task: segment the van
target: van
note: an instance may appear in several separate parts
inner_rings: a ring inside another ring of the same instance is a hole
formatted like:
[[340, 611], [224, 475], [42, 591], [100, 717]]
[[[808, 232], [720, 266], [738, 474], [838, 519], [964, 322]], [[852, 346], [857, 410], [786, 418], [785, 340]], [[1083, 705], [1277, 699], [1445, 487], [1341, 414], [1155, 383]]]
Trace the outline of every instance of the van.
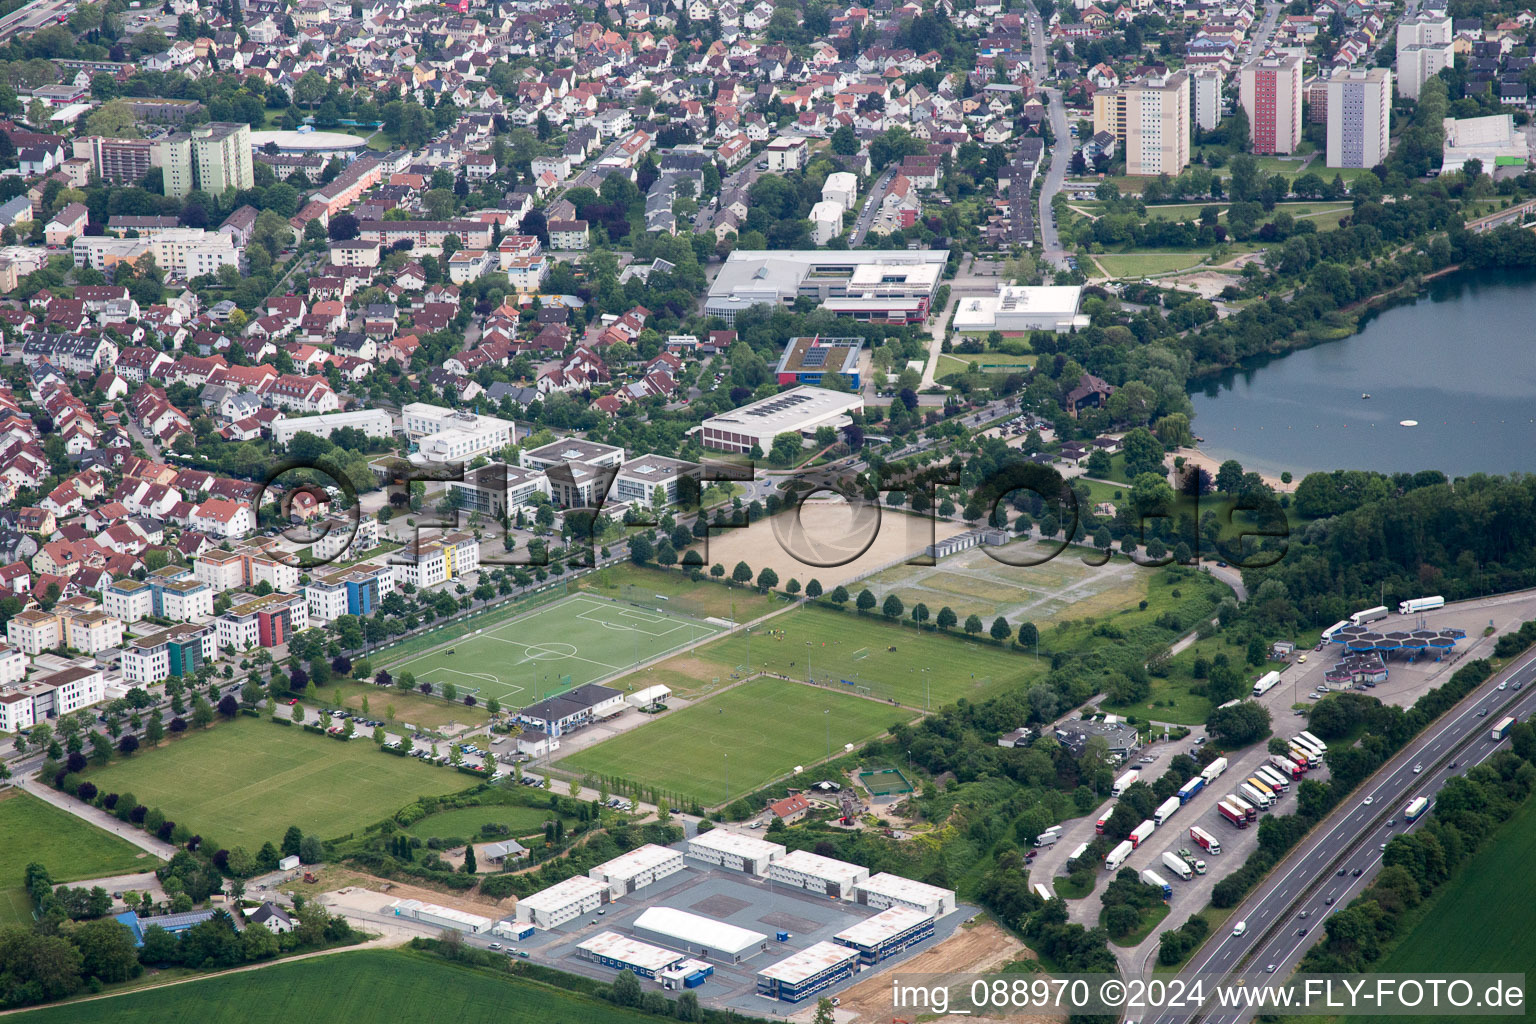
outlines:
[[1235, 936], [1240, 936], [1246, 933], [1246, 921], [1239, 921], [1234, 927], [1232, 934]]

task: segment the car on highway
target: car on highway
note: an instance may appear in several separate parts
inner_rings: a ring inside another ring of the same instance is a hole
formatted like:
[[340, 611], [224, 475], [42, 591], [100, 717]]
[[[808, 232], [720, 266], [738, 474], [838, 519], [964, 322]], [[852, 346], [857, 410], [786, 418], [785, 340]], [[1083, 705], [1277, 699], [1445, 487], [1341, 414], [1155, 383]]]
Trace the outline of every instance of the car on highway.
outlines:
[[1301, 654], [1298, 658], [1298, 663], [1306, 663], [1309, 657], [1305, 654]]
[[1363, 869], [1356, 867], [1352, 873], [1352, 877], [1361, 877], [1363, 874]]
[[1508, 686], [1508, 682], [1504, 681], [1499, 684], [1497, 688], [1498, 690], [1502, 691], [1506, 690]]
[[1341, 867], [1336, 873], [1336, 875], [1341, 877], [1346, 874], [1346, 868]]
[[1156, 759], [1153, 757], [1148, 757], [1144, 756], [1139, 759], [1139, 762], [1143, 764], [1148, 764], [1155, 763]]
[[1299, 937], [1304, 936], [1308, 934], [1308, 928], [1302, 927], [1297, 930], [1296, 935]]
[[1336, 895], [1330, 892], [1325, 898], [1325, 905], [1332, 905], [1336, 899]]
[[1373, 804], [1374, 800], [1373, 796], [1368, 796], [1364, 798], [1363, 803], [1364, 806], [1370, 806]]
[[1299, 915], [1299, 919], [1305, 920], [1309, 918], [1311, 913], [1309, 910], [1303, 910]]
[[1277, 969], [1277, 964], [1269, 964], [1266, 968], [1266, 973], [1271, 974], [1275, 973]]
[[1485, 707], [1479, 710], [1478, 717], [1486, 717], [1488, 714], [1488, 709]]
[[1234, 927], [1232, 932], [1233, 936], [1241, 936], [1247, 931], [1246, 921], [1238, 921]]
[[1423, 767], [1422, 763], [1416, 763], [1413, 768], [1413, 773], [1418, 774], [1423, 771]]

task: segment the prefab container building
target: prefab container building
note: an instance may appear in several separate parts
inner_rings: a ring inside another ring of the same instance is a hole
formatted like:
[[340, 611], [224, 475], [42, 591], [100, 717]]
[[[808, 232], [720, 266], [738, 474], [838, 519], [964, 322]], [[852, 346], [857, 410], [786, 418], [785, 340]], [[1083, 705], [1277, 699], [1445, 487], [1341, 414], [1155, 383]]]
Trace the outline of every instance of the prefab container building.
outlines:
[[905, 906], [893, 906], [836, 934], [832, 940], [841, 945], [857, 950], [863, 963], [871, 965], [902, 951], [932, 935], [934, 931], [934, 917], [930, 914]]
[[790, 1002], [798, 1002], [813, 994], [854, 975], [860, 958], [857, 950], [828, 941], [821, 941], [760, 971], [757, 978], [757, 990], [762, 995]]
[[721, 828], [716, 828], [689, 839], [687, 856], [715, 866], [736, 870], [757, 877], [767, 876], [770, 863], [785, 856], [787, 850], [783, 845], [743, 835]]
[[860, 866], [805, 851], [793, 851], [769, 865], [768, 877], [772, 881], [839, 898], [852, 899], [855, 885], [868, 878], [868, 870]]
[[604, 931], [579, 944], [576, 951], [581, 958], [619, 970], [629, 970], [643, 978], [653, 978], [661, 972], [667, 970], [688, 959], [688, 955], [638, 941], [611, 931]]
[[665, 943], [694, 955], [735, 964], [766, 948], [767, 935], [669, 907], [649, 907], [635, 921], [631, 928], [638, 937]]
[[682, 852], [654, 844], [645, 844], [590, 869], [589, 878], [608, 883], [610, 890], [610, 899], [617, 899], [681, 870], [684, 865]]
[[607, 883], [583, 876], [575, 876], [518, 901], [516, 911], [517, 921], [532, 924], [545, 929], [552, 928], [595, 910], [608, 901], [610, 888]]
[[895, 906], [904, 906], [919, 910], [936, 917], [942, 917], [956, 909], [956, 892], [892, 874], [881, 872], [855, 885], [856, 901], [878, 909]]
[[489, 931], [495, 923], [493, 919], [467, 913], [450, 908], [413, 899], [401, 899], [389, 905], [395, 916], [411, 919], [435, 927], [473, 934]]

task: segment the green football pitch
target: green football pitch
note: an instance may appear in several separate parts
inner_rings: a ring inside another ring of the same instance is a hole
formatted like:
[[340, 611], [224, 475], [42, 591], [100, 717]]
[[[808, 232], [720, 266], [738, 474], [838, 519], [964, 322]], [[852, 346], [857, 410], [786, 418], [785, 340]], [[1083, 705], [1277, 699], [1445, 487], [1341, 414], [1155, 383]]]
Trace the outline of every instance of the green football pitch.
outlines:
[[441, 687], [451, 683], [460, 695], [474, 694], [483, 702], [493, 697], [504, 705], [522, 707], [569, 688], [600, 679], [720, 633], [724, 627], [683, 616], [581, 594], [493, 626], [482, 628], [443, 647], [388, 665], [393, 673], [410, 672], [419, 681]]

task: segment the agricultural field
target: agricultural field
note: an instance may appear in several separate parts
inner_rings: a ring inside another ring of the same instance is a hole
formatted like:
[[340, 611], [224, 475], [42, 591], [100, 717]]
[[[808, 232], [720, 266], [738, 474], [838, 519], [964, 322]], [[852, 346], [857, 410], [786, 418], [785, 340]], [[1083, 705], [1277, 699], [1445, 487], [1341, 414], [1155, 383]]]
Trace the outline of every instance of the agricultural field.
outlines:
[[459, 696], [474, 694], [481, 704], [493, 697], [506, 706], [521, 707], [570, 688], [598, 680], [721, 632], [723, 626], [635, 606], [621, 599], [604, 599], [580, 592], [505, 622], [476, 629], [474, 633], [438, 648], [388, 664], [391, 673], [411, 672], [417, 680], [441, 688], [453, 684]]
[[638, 566], [627, 562], [606, 567], [584, 576], [573, 584], [576, 589], [612, 600], [637, 602], [648, 607], [659, 607], [696, 619], [731, 619], [745, 623], [784, 606], [782, 600], [753, 588], [712, 582], [694, 583], [685, 572]]
[[551, 1021], [581, 1021], [585, 1024], [644, 1024], [657, 1019], [607, 1002], [405, 951], [366, 950], [340, 953], [103, 999], [74, 1002], [20, 1013], [15, 1019], [26, 1024], [156, 1024], [172, 1020], [196, 1020], [203, 1024], [291, 1024], [293, 1020], [315, 1019], [319, 1007], [346, 1007], [345, 1019], [354, 1024], [443, 1019], [497, 1021], [501, 1024], [546, 1024]]
[[[1512, 884], [1525, 877], [1536, 851], [1536, 806], [1529, 801], [1504, 825], [1495, 838], [1463, 865], [1436, 897], [1417, 909], [1418, 922], [1399, 944], [1376, 968], [1376, 972], [1422, 975], [1431, 972], [1527, 972], [1536, 960], [1536, 936], [1525, 913], [1508, 913]], [[1395, 1017], [1414, 1024], [1446, 1019], [1442, 1016]], [[1346, 1024], [1364, 1024], [1370, 1017], [1345, 1018]]]
[[132, 844], [23, 791], [12, 788], [0, 794], [0, 874], [0, 926], [31, 920], [32, 904], [21, 884], [27, 863], [43, 863], [56, 883], [153, 870], [160, 866], [160, 861]]
[[591, 747], [558, 762], [558, 767], [577, 773], [617, 776], [709, 805], [726, 803], [732, 793], [739, 797], [794, 769], [824, 759], [829, 748], [839, 753], [844, 743], [858, 743], [877, 735], [912, 714], [880, 702], [785, 680], [759, 678], [737, 685], [710, 698]]
[[278, 841], [290, 824], [328, 838], [342, 835], [384, 818], [422, 794], [439, 795], [468, 788], [473, 781], [456, 771], [381, 753], [366, 737], [343, 742], [299, 729], [241, 716], [205, 730], [191, 730], [168, 745], [83, 773], [104, 792], [131, 792], [142, 805], [160, 808], [166, 816], [229, 848], [241, 845], [254, 852], [267, 840]]
[[880, 601], [894, 592], [909, 609], [921, 600], [934, 615], [947, 604], [963, 623], [970, 614], [977, 614], [988, 627], [996, 616], [1003, 615], [1010, 623], [1033, 622], [1042, 630], [1067, 616], [1074, 618], [1101, 615], [1132, 606], [1146, 596], [1148, 574], [1127, 561], [1112, 561], [1103, 567], [1086, 566], [1080, 558], [1061, 556], [1037, 565], [1008, 564], [1032, 561], [1046, 557], [1055, 547], [1022, 540], [1000, 548], [976, 546], [948, 557], [933, 566], [899, 565], [864, 582]]

